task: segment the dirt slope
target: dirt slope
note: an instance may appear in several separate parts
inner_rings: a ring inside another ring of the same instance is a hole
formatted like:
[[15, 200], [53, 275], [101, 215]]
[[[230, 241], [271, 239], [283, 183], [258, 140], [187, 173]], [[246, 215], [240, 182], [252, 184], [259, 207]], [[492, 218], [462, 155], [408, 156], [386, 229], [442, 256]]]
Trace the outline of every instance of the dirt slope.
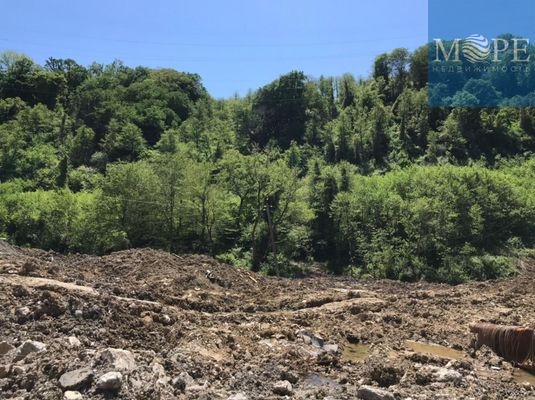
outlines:
[[[473, 350], [468, 324], [477, 321], [535, 326], [533, 309], [535, 268], [525, 262], [521, 276], [508, 280], [452, 286], [425, 283], [409, 284], [388, 281], [366, 282], [323, 276], [296, 280], [270, 279], [224, 265], [204, 256], [177, 256], [149, 249], [124, 251], [101, 257], [78, 255], [67, 256], [36, 250], [15, 248], [0, 241], [0, 398], [37, 399], [89, 398], [154, 399], [274, 399], [287, 397], [297, 399], [352, 399], [356, 398], [413, 399], [535, 399], [531, 384], [535, 379], [501, 360], [488, 349]], [[108, 372], [122, 373], [114, 386], [101, 376]], [[113, 352], [109, 348], [126, 350], [125, 360], [117, 361]]]

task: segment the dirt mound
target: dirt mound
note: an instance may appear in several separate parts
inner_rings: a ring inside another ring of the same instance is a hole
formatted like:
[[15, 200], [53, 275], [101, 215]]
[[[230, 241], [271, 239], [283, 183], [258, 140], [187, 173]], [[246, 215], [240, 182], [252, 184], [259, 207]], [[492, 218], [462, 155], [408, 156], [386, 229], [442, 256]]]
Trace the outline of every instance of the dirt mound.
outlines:
[[530, 311], [535, 295], [532, 290], [533, 269], [528, 262], [519, 277], [502, 281], [451, 286], [422, 283], [410, 284], [389, 281], [365, 282], [319, 275], [303, 279], [267, 278], [222, 264], [206, 256], [179, 256], [149, 249], [128, 250], [101, 257], [82, 255], [67, 256], [38, 250], [17, 248], [0, 243], [0, 398], [37, 399], [61, 399], [67, 391], [81, 393], [81, 398], [162, 399], [274, 399], [286, 396], [297, 399], [323, 398], [352, 399], [362, 396], [422, 399], [448, 398], [533, 399], [533, 377], [513, 367], [485, 348], [475, 351], [467, 324], [481, 320], [502, 324], [535, 326], [535, 318]]
[[19, 256], [23, 254], [23, 250], [20, 248], [16, 246], [11, 245], [7, 242], [3, 240], [0, 239], [0, 257], [5, 256], [9, 256], [11, 257], [19, 255]]

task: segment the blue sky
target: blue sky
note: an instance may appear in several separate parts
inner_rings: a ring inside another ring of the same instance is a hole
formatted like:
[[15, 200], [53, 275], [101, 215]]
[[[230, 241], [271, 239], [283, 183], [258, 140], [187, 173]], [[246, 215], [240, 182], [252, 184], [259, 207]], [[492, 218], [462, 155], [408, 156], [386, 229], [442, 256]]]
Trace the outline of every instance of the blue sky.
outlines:
[[480, 34], [490, 39], [502, 34], [510, 33], [516, 36], [529, 38], [535, 42], [535, 0], [429, 0], [429, 33], [430, 39], [437, 38], [445, 39], [464, 38], [472, 34]]
[[41, 64], [49, 57], [72, 58], [85, 66], [92, 62], [109, 63], [117, 58], [130, 66], [167, 67], [200, 74], [206, 87], [213, 96], [220, 98], [229, 97], [236, 93], [243, 96], [250, 89], [254, 90], [292, 70], [301, 70], [312, 77], [341, 75], [348, 72], [358, 76], [369, 76], [375, 55], [403, 46], [412, 50], [427, 42], [427, 0], [269, 0], [183, 1], [161, 0], [144, 1], [134, 0], [95, 0], [91, 1], [57, 0], [40, 1], [19, 0], [2, 2], [2, 27], [0, 31], [0, 50], [14, 50], [28, 55]]

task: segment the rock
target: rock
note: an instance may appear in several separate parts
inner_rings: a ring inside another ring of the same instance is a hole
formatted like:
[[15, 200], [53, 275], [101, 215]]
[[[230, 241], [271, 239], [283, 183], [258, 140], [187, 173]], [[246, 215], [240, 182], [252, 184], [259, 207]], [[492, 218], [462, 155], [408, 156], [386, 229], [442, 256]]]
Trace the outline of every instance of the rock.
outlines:
[[12, 291], [14, 297], [21, 298], [30, 296], [30, 292], [27, 287], [21, 286], [15, 286]]
[[82, 344], [80, 340], [76, 337], [74, 336], [70, 336], [72, 337], [68, 337], [67, 340], [69, 347], [74, 348], [78, 348], [82, 346]]
[[295, 384], [297, 383], [299, 378], [298, 377], [296, 374], [290, 371], [283, 371], [281, 374], [280, 379], [289, 381], [291, 384]]
[[74, 312], [74, 316], [77, 318], [82, 318], [83, 316], [83, 311], [79, 309], [76, 309]]
[[184, 392], [186, 388], [186, 383], [183, 379], [179, 377], [176, 377], [172, 379], [171, 383], [173, 387], [177, 390], [181, 392]]
[[25, 374], [26, 372], [26, 367], [19, 365], [14, 365], [11, 370], [11, 374], [18, 376], [21, 376]]
[[152, 369], [153, 375], [159, 378], [164, 377], [166, 376], [165, 369], [161, 364], [156, 362], [152, 364]]
[[62, 315], [66, 310], [66, 304], [62, 300], [61, 296], [53, 292], [48, 291], [44, 291], [41, 296], [41, 300], [39, 302], [39, 307], [36, 311], [36, 316], [39, 317], [42, 315], [46, 315], [51, 316], [56, 318]]
[[121, 373], [116, 371], [112, 371], [105, 374], [99, 377], [97, 381], [96, 385], [99, 390], [106, 391], [111, 391], [116, 392], [120, 390], [122, 385], [122, 378], [123, 378]]
[[186, 388], [186, 392], [195, 393], [197, 393], [206, 392], [208, 388], [208, 382], [206, 382], [202, 385], [195, 385], [187, 386]]
[[377, 360], [372, 360], [368, 363], [369, 367], [369, 375], [372, 380], [376, 382], [379, 386], [383, 388], [387, 388], [391, 386], [399, 383], [403, 374], [402, 370], [396, 366], [382, 360], [375, 359]]
[[165, 314], [158, 316], [158, 322], [160, 322], [162, 324], [167, 326], [172, 324], [172, 320], [170, 316], [166, 314]]
[[154, 363], [153, 365], [152, 363], [152, 374], [156, 379], [156, 384], [160, 385], [164, 385], [168, 384], [171, 379], [166, 375], [165, 369], [162, 365], [158, 363]]
[[305, 330], [302, 330], [298, 332], [298, 336], [300, 336], [306, 344], [311, 344], [316, 347], [321, 349], [324, 345], [324, 339], [320, 336], [316, 334], [309, 332]]
[[172, 379], [171, 383], [172, 385], [176, 390], [184, 392], [187, 388], [195, 385], [195, 380], [186, 372], [182, 372], [179, 376]]
[[20, 388], [26, 390], [27, 392], [31, 392], [35, 385], [37, 381], [37, 373], [33, 372], [28, 373], [27, 370], [24, 370], [24, 373], [20, 374], [21, 378], [19, 379], [18, 379]]
[[8, 365], [0, 365], [0, 379], [7, 377], [11, 371], [11, 365], [7, 364]]
[[274, 384], [273, 389], [273, 393], [282, 396], [289, 396], [293, 395], [293, 388], [291, 383], [285, 380], [283, 381], [279, 381]]
[[363, 385], [358, 389], [357, 396], [359, 399], [366, 400], [395, 400], [394, 395], [390, 392], [384, 389], [377, 388], [372, 386]]
[[240, 392], [230, 396], [227, 400], [249, 400], [249, 398], [242, 392]]
[[133, 353], [127, 350], [111, 348], [108, 348], [102, 352], [100, 357], [102, 361], [110, 365], [113, 369], [124, 372], [128, 372], [133, 371], [137, 367], [135, 359]]
[[83, 396], [80, 392], [76, 391], [65, 391], [63, 395], [63, 400], [83, 400]]
[[19, 323], [22, 323], [28, 320], [32, 315], [32, 313], [29, 307], [20, 307], [22, 308], [18, 308], [15, 312], [15, 314]]
[[445, 367], [445, 368], [459, 370], [464, 370], [469, 371], [474, 370], [473, 365], [470, 361], [462, 359], [458, 360], [452, 360], [447, 363]]
[[443, 368], [439, 368], [433, 375], [436, 381], [439, 382], [458, 382], [462, 380], [462, 375], [457, 371], [449, 369]]
[[43, 343], [35, 341], [27, 340], [29, 341], [25, 341], [22, 345], [17, 348], [16, 354], [14, 360], [15, 362], [24, 359], [28, 354], [33, 353], [44, 351], [46, 349], [46, 345]]
[[89, 368], [82, 368], [76, 370], [70, 371], [63, 374], [59, 379], [59, 383], [61, 388], [66, 389], [79, 389], [89, 384], [92, 380], [94, 375], [93, 371]]
[[336, 344], [325, 344], [323, 347], [324, 350], [329, 353], [334, 353], [332, 354], [338, 353], [339, 349], [339, 346]]
[[15, 347], [8, 343], [4, 341], [3, 341], [1, 342], [0, 343], [0, 356], [3, 355], [4, 355], [15, 349]]
[[452, 383], [456, 384], [460, 383], [463, 377], [462, 374], [455, 370], [442, 367], [432, 366], [427, 365], [423, 367], [417, 372], [416, 377], [416, 383], [423, 385], [433, 382]]

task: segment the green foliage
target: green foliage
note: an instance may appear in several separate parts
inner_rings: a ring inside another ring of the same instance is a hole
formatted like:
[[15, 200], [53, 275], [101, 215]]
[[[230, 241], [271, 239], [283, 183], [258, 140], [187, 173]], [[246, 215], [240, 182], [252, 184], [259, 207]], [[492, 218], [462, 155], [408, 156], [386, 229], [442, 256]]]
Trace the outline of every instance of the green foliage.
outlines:
[[338, 228], [337, 245], [346, 247], [350, 255], [347, 264], [362, 266], [363, 270], [375, 277], [412, 280], [423, 278], [456, 282], [466, 279], [490, 279], [510, 272], [511, 268], [504, 268], [504, 259], [490, 257], [508, 253], [510, 238], [514, 237], [526, 244], [531, 244], [534, 238], [529, 232], [533, 225], [532, 206], [517, 194], [518, 187], [502, 172], [489, 170], [479, 167], [415, 167], [381, 176], [360, 179], [351, 193], [342, 193], [337, 196], [332, 205], [335, 224]]
[[[131, 68], [118, 61], [105, 65], [82, 66], [70, 59], [48, 59], [42, 68], [24, 55], [6, 51], [0, 55], [0, 235], [15, 243], [68, 252], [79, 251], [99, 253], [136, 246], [153, 246], [176, 252], [203, 252], [233, 265], [280, 276], [301, 274], [303, 263], [319, 261], [332, 273], [410, 281], [425, 279], [457, 283], [469, 279], [493, 279], [514, 272], [513, 259], [535, 243], [535, 113], [532, 108], [468, 109], [462, 107], [475, 96], [495, 104], [534, 105], [532, 92], [508, 99], [512, 89], [535, 82], [530, 74], [509, 85], [500, 85], [501, 76], [490, 76], [490, 84], [476, 76], [458, 77], [457, 94], [444, 85], [427, 88], [427, 45], [412, 53], [400, 48], [376, 57], [370, 79], [356, 79], [351, 75], [313, 79], [295, 70], [240, 99], [213, 100], [202, 86], [200, 76], [167, 69]], [[447, 98], [452, 108], [428, 109], [428, 98]]]

